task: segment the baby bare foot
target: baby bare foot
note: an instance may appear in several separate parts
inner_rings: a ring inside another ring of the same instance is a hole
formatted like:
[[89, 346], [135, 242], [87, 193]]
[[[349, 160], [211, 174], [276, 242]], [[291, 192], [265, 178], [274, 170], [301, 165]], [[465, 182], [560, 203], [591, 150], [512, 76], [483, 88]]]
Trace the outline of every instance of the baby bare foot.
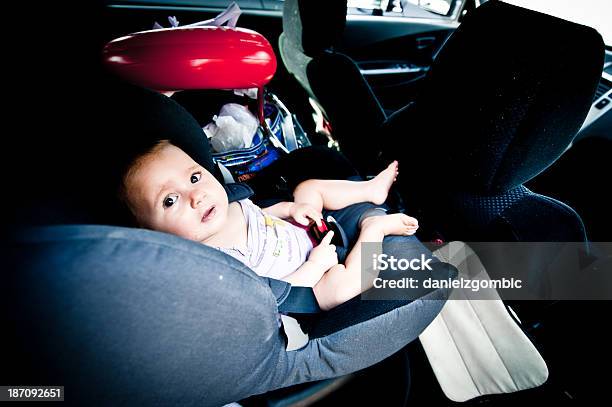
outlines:
[[383, 233], [385, 236], [390, 235], [411, 235], [415, 233], [418, 228], [418, 223], [417, 219], [411, 217], [401, 213], [397, 213], [389, 215], [368, 217], [362, 221], [362, 230], [372, 228]]
[[398, 161], [393, 161], [388, 167], [371, 180], [367, 181], [369, 190], [369, 199], [372, 203], [380, 205], [386, 201], [389, 191], [398, 174]]

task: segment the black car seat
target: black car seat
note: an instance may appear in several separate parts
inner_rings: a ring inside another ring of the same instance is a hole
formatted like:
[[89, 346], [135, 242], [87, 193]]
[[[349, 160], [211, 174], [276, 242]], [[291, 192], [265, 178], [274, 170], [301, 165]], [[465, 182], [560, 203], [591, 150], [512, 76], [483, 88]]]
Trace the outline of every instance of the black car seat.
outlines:
[[[398, 157], [397, 151], [412, 151], [410, 164], [417, 170], [403, 173], [399, 180], [408, 212], [419, 218], [421, 227], [448, 240], [460, 240], [474, 242], [582, 242], [584, 254], [590, 251], [586, 230], [578, 213], [565, 203], [530, 190], [524, 184], [556, 161], [570, 145], [587, 115], [603, 67], [604, 45], [601, 37], [594, 29], [497, 1], [489, 1], [470, 13], [448, 40], [431, 66], [423, 91], [413, 104], [397, 112], [383, 125], [385, 137], [383, 157]], [[534, 301], [508, 301], [525, 323], [537, 328], [542, 316], [558, 308], [552, 289], [556, 278], [549, 265], [560, 249], [533, 244], [530, 251], [513, 260], [515, 268], [529, 271], [529, 280], [537, 283], [534, 287]], [[582, 303], [578, 309], [586, 313], [593, 312], [590, 305]], [[504, 268], [484, 262], [488, 271]], [[506, 258], [502, 250], [498, 258]]]
[[603, 67], [604, 47], [601, 37], [594, 29], [497, 1], [489, 1], [470, 13], [447, 41], [428, 72], [425, 88], [413, 104], [394, 114], [385, 124], [385, 156], [402, 158], [397, 151], [410, 151], [412, 172], [403, 172], [401, 180], [407, 206], [427, 224], [442, 232], [447, 238], [468, 241], [586, 241], [586, 233], [579, 215], [569, 206], [555, 199], [532, 192], [523, 185], [557, 160], [568, 147], [580, 128], [589, 109]]
[[279, 50], [285, 66], [322, 110], [331, 125], [334, 138], [339, 141], [341, 149], [361, 171], [366, 173], [377, 168], [374, 151], [378, 151], [376, 144], [379, 127], [386, 119], [386, 114], [355, 62], [346, 55], [335, 51], [333, 47], [344, 30], [346, 20], [347, 4], [346, 0], [328, 2], [317, 0], [288, 0], [284, 2], [283, 17], [283, 32], [279, 38]]

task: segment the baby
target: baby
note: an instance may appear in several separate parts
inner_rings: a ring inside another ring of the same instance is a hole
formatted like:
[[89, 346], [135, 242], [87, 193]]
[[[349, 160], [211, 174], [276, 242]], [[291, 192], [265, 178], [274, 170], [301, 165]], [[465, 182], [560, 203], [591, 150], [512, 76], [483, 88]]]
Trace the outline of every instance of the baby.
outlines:
[[327, 311], [362, 292], [361, 273], [361, 242], [381, 242], [386, 235], [413, 235], [419, 226], [417, 220], [401, 213], [368, 217], [361, 221], [359, 238], [347, 257], [344, 265], [338, 263], [335, 247], [330, 244], [334, 232], [328, 232], [320, 244], [314, 248], [305, 229], [284, 220], [306, 225], [313, 221], [320, 225], [322, 209], [335, 210], [360, 202], [383, 203], [398, 173], [398, 165], [395, 161], [373, 179], [366, 181], [320, 180], [307, 180], [298, 185], [294, 192], [294, 202], [282, 202], [261, 210], [248, 199], [230, 203], [223, 187], [214, 176], [197, 163], [182, 150], [166, 141], [162, 141], [132, 162], [123, 178], [122, 196], [140, 226], [173, 234], [217, 248], [240, 260], [260, 275], [284, 280], [296, 286], [311, 286], [320, 307]]

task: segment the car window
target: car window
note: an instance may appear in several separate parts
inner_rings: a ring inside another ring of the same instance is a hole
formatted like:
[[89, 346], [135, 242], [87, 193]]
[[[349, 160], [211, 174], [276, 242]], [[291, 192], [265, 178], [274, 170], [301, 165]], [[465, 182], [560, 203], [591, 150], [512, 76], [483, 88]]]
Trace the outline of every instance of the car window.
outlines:
[[[453, 11], [461, 8], [464, 2], [473, 0], [348, 0], [348, 14], [359, 15], [373, 15], [378, 16], [446, 19], [455, 19]], [[106, 4], [121, 5], [183, 7], [195, 7], [219, 9], [225, 9], [233, 0], [106, 0]], [[234, 0], [244, 10], [254, 10], [282, 11], [284, 0]]]
[[405, 9], [411, 4], [412, 4], [429, 11], [437, 14], [446, 16], [449, 12], [453, 3], [452, 0], [404, 0], [406, 1], [401, 1], [403, 10]]
[[384, 16], [391, 16], [395, 17], [400, 16], [416, 18], [445, 18], [450, 14], [451, 8], [457, 0], [348, 0], [348, 14], [366, 14]]

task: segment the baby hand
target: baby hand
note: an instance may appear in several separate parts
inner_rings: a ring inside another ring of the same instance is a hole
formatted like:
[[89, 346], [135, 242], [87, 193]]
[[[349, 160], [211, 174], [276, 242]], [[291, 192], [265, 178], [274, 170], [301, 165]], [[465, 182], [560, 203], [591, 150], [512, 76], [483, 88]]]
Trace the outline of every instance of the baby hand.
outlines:
[[316, 209], [311, 205], [298, 203], [294, 203], [290, 208], [289, 213], [292, 219], [296, 222], [302, 225], [306, 226], [310, 224], [311, 220], [315, 222], [319, 226], [321, 225], [322, 213]]
[[338, 259], [337, 254], [335, 250], [335, 245], [331, 244], [334, 232], [330, 230], [324, 237], [319, 245], [313, 248], [308, 258], [308, 262], [311, 262], [316, 264], [326, 271], [338, 263]]

